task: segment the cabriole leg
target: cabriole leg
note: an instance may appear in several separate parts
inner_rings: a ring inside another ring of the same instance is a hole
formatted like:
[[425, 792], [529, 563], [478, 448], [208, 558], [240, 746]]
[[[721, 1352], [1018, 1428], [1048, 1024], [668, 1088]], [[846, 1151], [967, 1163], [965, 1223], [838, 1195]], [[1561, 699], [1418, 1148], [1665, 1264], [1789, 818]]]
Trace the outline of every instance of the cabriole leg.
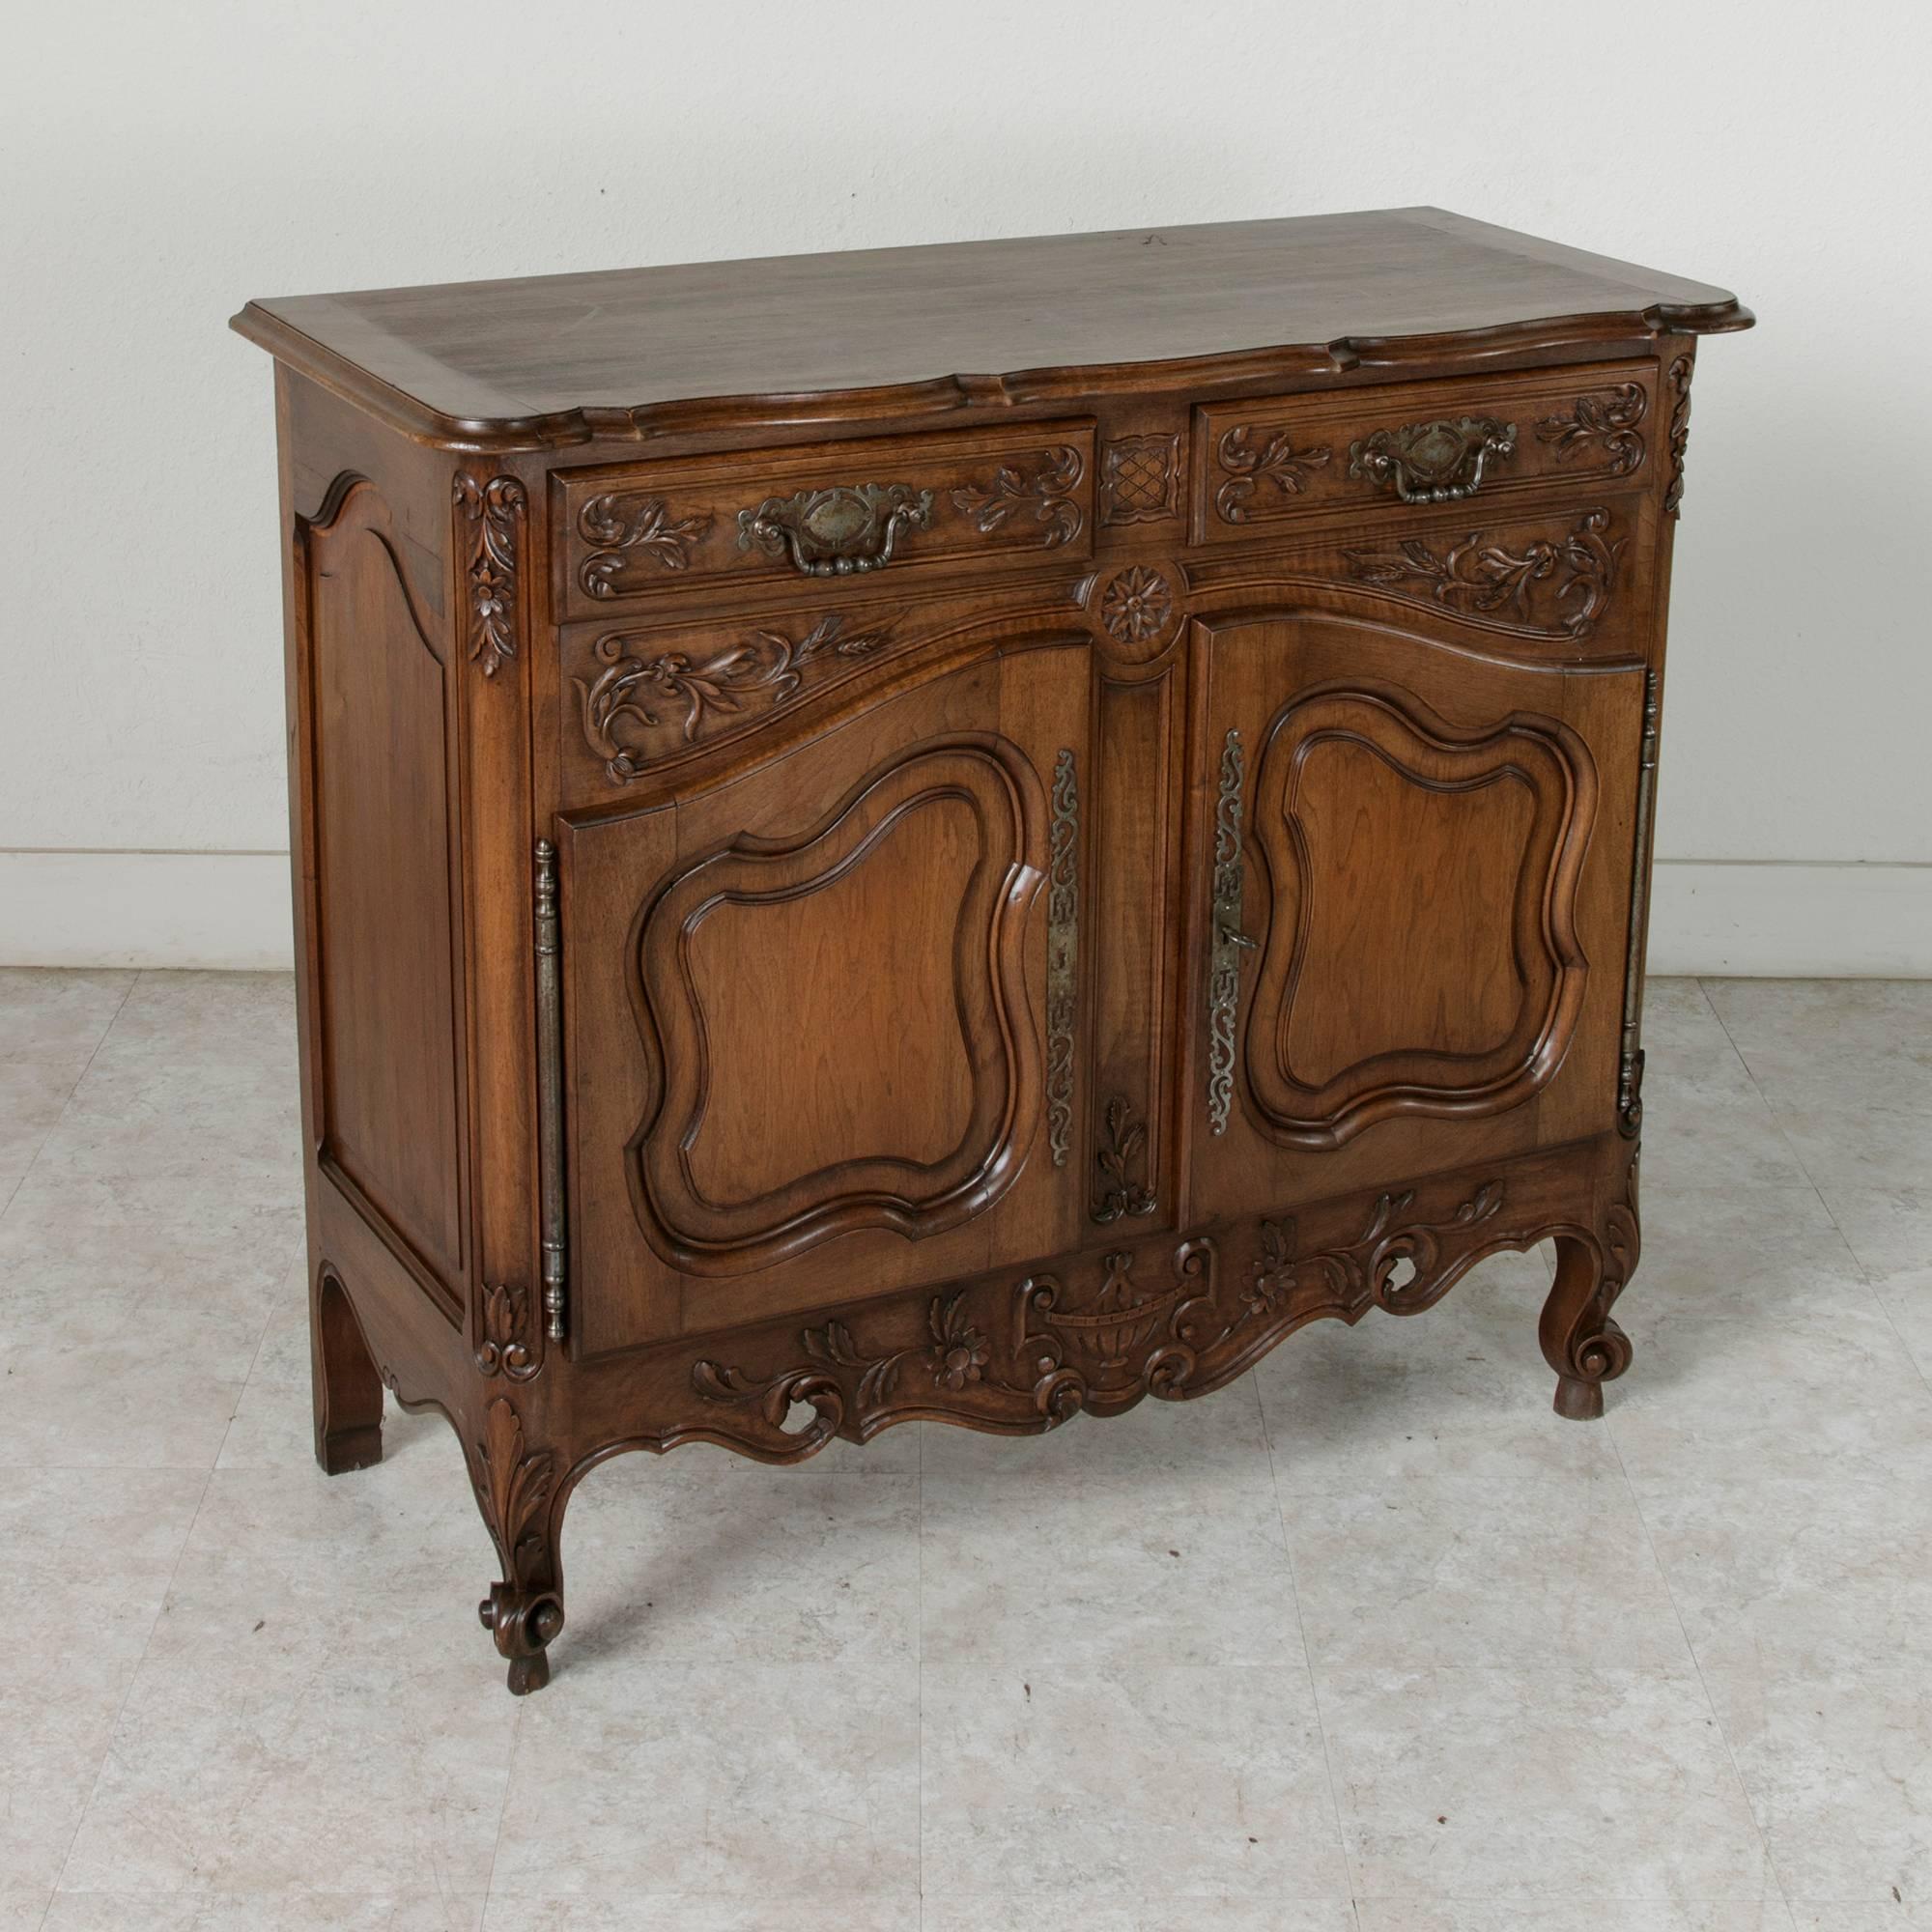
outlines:
[[320, 1268], [311, 1285], [312, 1396], [316, 1461], [329, 1476], [370, 1466], [381, 1461], [384, 1393], [380, 1377], [344, 1287], [331, 1268]]
[[498, 1548], [505, 1573], [478, 1606], [480, 1619], [508, 1663], [508, 1689], [520, 1696], [544, 1687], [550, 1676], [547, 1649], [565, 1623], [558, 1540], [563, 1506], [554, 1493], [555, 1461], [550, 1450], [528, 1446], [519, 1410], [509, 1399], [498, 1396], [488, 1406], [482, 1437], [476, 1444], [476, 1491], [486, 1522]]
[[1634, 1158], [1624, 1199], [1606, 1211], [1597, 1240], [1565, 1234], [1556, 1236], [1557, 1271], [1542, 1314], [1539, 1338], [1546, 1359], [1557, 1373], [1554, 1412], [1570, 1420], [1594, 1420], [1604, 1414], [1603, 1384], [1626, 1372], [1633, 1355], [1632, 1344], [1609, 1312], [1636, 1265], [1639, 1250]]

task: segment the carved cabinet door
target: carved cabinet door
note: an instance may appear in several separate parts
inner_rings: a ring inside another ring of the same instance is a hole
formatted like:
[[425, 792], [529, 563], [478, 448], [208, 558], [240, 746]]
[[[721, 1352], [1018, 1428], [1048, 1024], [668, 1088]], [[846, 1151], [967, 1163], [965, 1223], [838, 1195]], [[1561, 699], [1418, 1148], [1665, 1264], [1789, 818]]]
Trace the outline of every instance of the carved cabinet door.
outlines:
[[1491, 656], [1453, 638], [1310, 611], [1204, 627], [1199, 891], [1191, 1213], [1203, 1217], [1265, 1210], [1398, 1175], [1570, 1141], [1609, 1127], [1615, 1113], [1645, 689], [1642, 665], [1542, 655]]
[[1002, 654], [948, 671], [778, 753], [753, 748], [720, 775], [649, 809], [564, 827], [561, 853], [572, 1297], [578, 1350], [591, 1354], [744, 1323], [1023, 1261], [1068, 1244], [1079, 1225], [1079, 1168], [1069, 1154], [1078, 1000], [1076, 789], [1089, 768], [1088, 668], [1077, 645], [1007, 646]]

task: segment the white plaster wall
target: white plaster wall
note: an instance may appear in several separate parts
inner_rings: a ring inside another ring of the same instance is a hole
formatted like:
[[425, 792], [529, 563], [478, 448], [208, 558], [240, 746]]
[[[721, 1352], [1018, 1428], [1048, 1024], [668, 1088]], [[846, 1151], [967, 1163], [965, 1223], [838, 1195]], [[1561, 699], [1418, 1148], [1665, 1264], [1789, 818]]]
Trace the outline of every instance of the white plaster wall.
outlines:
[[806, 6], [329, 0], [329, 4], [74, 4], [13, 10], [0, 117], [0, 958], [246, 963], [287, 956], [287, 897], [270, 855], [285, 847], [274, 475], [269, 361], [223, 326], [248, 296], [846, 246], [1431, 202], [1733, 287], [1763, 318], [1754, 334], [1710, 341], [1701, 359], [1678, 569], [1659, 841], [1674, 869], [1660, 888], [1653, 964], [1673, 969], [1932, 972], [1932, 224], [1930, 220], [1932, 11], [1911, 0], [1833, 8], [1622, 0], [1615, 8], [1467, 0], [1293, 4]]

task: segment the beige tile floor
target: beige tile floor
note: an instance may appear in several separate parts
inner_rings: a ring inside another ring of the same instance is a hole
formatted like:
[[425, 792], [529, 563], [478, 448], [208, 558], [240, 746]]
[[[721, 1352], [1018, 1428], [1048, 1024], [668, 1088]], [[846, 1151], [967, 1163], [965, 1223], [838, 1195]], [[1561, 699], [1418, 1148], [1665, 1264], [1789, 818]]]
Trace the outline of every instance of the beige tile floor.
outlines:
[[453, 1438], [435, 1421], [392, 1414], [383, 1466], [329, 1483], [309, 1461], [290, 985], [277, 977], [0, 973], [0, 1537], [14, 1579], [0, 1679], [0, 1932], [772, 1931], [816, 1922], [850, 1932], [1858, 1932], [1932, 1924], [1932, 985], [1664, 981], [1650, 989], [1645, 1261], [1622, 1311], [1638, 1353], [1602, 1426], [1557, 1423], [1533, 1332], [1547, 1264], [1536, 1255], [1490, 1263], [1422, 1321], [1310, 1330], [1218, 1398], [1014, 1445], [933, 1428], [774, 1472], [704, 1449], [611, 1464], [580, 1492], [567, 1531], [574, 1599], [552, 1690], [515, 1702], [470, 1607], [493, 1568]]

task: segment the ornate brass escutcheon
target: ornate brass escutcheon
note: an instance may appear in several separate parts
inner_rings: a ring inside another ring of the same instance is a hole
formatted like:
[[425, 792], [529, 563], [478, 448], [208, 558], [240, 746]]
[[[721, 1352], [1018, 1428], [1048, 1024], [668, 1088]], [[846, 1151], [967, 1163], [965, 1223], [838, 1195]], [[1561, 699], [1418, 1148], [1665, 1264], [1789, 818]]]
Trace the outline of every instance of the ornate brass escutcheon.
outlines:
[[1517, 450], [1517, 426], [1490, 416], [1439, 419], [1375, 431], [1350, 444], [1349, 476], [1390, 491], [1406, 503], [1431, 503], [1463, 499], [1477, 493], [1490, 461], [1509, 458]]
[[870, 484], [801, 491], [788, 498], [769, 497], [755, 507], [738, 512], [738, 549], [756, 549], [775, 556], [787, 555], [800, 573], [820, 578], [883, 568], [891, 559], [901, 529], [926, 527], [934, 501], [931, 490], [916, 491], [906, 484]]

